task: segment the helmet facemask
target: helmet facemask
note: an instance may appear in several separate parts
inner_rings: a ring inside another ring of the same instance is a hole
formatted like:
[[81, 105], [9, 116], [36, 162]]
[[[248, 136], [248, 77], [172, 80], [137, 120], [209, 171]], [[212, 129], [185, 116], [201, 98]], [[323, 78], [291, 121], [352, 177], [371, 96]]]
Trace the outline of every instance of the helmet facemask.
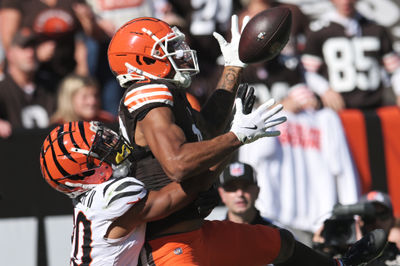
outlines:
[[[189, 45], [185, 41], [185, 35], [176, 27], [172, 27], [173, 33], [170, 33], [160, 39], [152, 37], [156, 41], [152, 48], [151, 55], [155, 58], [159, 59], [163, 59], [167, 57], [171, 63], [176, 73], [173, 79], [186, 87], [190, 85], [191, 80], [191, 76], [195, 75], [199, 72], [199, 68], [197, 59], [197, 55], [195, 50], [190, 49]], [[163, 50], [164, 54], [160, 56], [158, 46]]]
[[104, 161], [111, 165], [119, 165], [128, 158], [131, 153], [131, 147], [127, 145], [125, 139], [120, 135], [116, 133], [112, 130], [103, 126], [103, 125], [99, 123], [94, 127], [97, 127], [96, 134], [91, 147], [88, 154], [88, 158], [92, 156], [99, 159], [101, 164]]

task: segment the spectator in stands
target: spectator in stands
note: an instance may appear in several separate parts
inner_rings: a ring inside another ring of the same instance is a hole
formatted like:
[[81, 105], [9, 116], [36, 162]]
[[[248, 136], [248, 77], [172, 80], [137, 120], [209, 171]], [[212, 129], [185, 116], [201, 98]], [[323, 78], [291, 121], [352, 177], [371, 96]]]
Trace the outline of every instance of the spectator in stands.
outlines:
[[222, 201], [226, 206], [228, 210], [226, 220], [238, 223], [272, 225], [271, 222], [261, 217], [260, 213], [255, 207], [255, 202], [259, 193], [259, 188], [257, 185], [256, 177], [253, 168], [247, 164], [239, 162], [230, 163], [220, 176], [220, 186], [218, 191]]
[[327, 108], [316, 110], [317, 100], [312, 92], [300, 84], [291, 90], [288, 96], [281, 101], [288, 119], [287, 123], [277, 128], [281, 131], [280, 137], [273, 139], [260, 139], [256, 145], [252, 144], [241, 147], [239, 151], [239, 160], [252, 165], [257, 173], [257, 181], [260, 188], [260, 193], [256, 205], [263, 217], [273, 220], [292, 231], [299, 241], [311, 246], [312, 235], [322, 224], [324, 216], [328, 214], [337, 202], [345, 204], [356, 203], [359, 194], [358, 175], [353, 163], [338, 114]]
[[54, 95], [44, 89], [34, 80], [37, 69], [38, 63], [35, 56], [35, 45], [36, 37], [31, 30], [26, 28], [17, 32], [14, 36], [6, 53], [7, 69], [4, 79], [0, 83], [0, 137], [7, 137], [11, 135], [13, 128], [43, 128], [49, 126], [49, 118], [55, 108]]
[[381, 66], [391, 75], [390, 80], [397, 98], [396, 102], [400, 107], [400, 57], [393, 51], [391, 39], [385, 28], [366, 18], [356, 11], [355, 5], [358, 0], [331, 0], [336, 9], [310, 25], [311, 30], [307, 40], [302, 61], [306, 70], [306, 80], [309, 87], [320, 96], [324, 105], [337, 111], [347, 108], [353, 108], [366, 109], [375, 108], [385, 105], [383, 94], [385, 86], [385, 80], [382, 75]]
[[[238, 0], [210, 1], [206, 4], [202, 1], [169, 0], [175, 13], [179, 16], [183, 18], [185, 23], [178, 25], [181, 31], [185, 33], [188, 43], [198, 54], [199, 67], [202, 71], [192, 78], [192, 84], [188, 91], [197, 98], [202, 106], [216, 86], [223, 69], [223, 60], [217, 43], [214, 38], [210, 38], [214, 31], [219, 33], [229, 39], [230, 18], [239, 2]], [[176, 25], [170, 21], [164, 20], [171, 25]]]
[[37, 50], [37, 55], [39, 62], [38, 77], [43, 85], [50, 90], [55, 91], [60, 80], [69, 74], [74, 72], [83, 75], [88, 74], [86, 47], [83, 41], [83, 31], [87, 34], [93, 35], [98, 34], [100, 30], [96, 23], [89, 7], [85, 4], [83, 0], [44, 0], [40, 1], [36, 0], [2, 0], [0, 30], [4, 47], [7, 51], [11, 40], [18, 29], [22, 27], [28, 27], [39, 35]]
[[88, 76], [83, 76], [72, 74], [62, 80], [58, 91], [57, 110], [51, 118], [51, 122], [59, 124], [78, 120], [89, 121], [95, 120], [105, 123], [111, 123], [116, 121], [116, 118], [106, 111], [101, 110], [101, 104], [99, 88], [97, 82], [92, 78]]

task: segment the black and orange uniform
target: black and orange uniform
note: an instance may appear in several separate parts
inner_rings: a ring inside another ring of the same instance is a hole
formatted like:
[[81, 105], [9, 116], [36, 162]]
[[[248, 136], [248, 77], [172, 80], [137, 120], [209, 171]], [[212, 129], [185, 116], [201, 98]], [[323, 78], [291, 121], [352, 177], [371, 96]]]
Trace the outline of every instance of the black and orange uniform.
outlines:
[[[231, 265], [238, 262], [238, 258], [232, 256], [228, 253], [221, 252], [222, 249], [239, 254], [252, 254], [240, 256], [243, 265], [257, 265], [268, 264], [278, 256], [280, 248], [280, 237], [279, 230], [275, 228], [262, 226], [239, 225], [226, 221], [202, 221], [209, 213], [199, 213], [193, 203], [164, 219], [149, 223], [147, 227], [145, 248], [147, 257], [147, 262], [151, 265]], [[188, 142], [195, 142], [200, 141], [206, 136], [206, 132], [201, 127], [201, 118], [198, 114], [190, 105], [185, 95], [187, 91], [175, 87], [172, 83], [164, 81], [153, 81], [149, 83], [135, 83], [125, 93], [120, 105], [119, 115], [121, 131], [137, 151], [137, 160], [133, 167], [132, 175], [144, 183], [147, 190], [157, 190], [172, 182], [164, 172], [160, 164], [147, 147], [140, 147], [135, 144], [134, 134], [137, 122], [144, 118], [148, 112], [154, 108], [163, 107], [170, 107], [175, 117], [175, 122], [183, 131]], [[197, 229], [170, 233], [163, 236], [163, 232], [177, 224], [195, 220], [199, 221]]]

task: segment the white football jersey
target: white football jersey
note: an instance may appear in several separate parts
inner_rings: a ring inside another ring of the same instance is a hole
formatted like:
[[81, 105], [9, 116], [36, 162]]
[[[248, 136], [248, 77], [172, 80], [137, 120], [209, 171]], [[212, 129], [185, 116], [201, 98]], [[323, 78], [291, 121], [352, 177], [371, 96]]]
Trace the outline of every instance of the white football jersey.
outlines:
[[298, 114], [284, 113], [287, 117], [287, 122], [277, 126], [282, 134], [276, 138], [263, 138], [247, 145], [243, 145], [239, 151], [239, 160], [253, 166], [257, 173], [257, 180], [260, 190], [256, 205], [262, 216], [289, 227], [314, 232], [322, 225], [323, 220], [329, 216], [333, 207], [336, 203], [349, 204], [357, 202], [359, 194], [358, 174], [354, 166], [350, 152], [348, 148], [344, 132], [338, 115], [330, 109], [325, 108], [317, 111], [305, 111]]
[[147, 193], [143, 183], [132, 177], [126, 177], [118, 179], [112, 179], [104, 183], [99, 185], [74, 201], [74, 226], [72, 238], [71, 265], [137, 265], [139, 253], [144, 242], [146, 224], [139, 225], [128, 235], [119, 239], [109, 239], [105, 237], [107, 231], [112, 222], [122, 215], [137, 202], [144, 198]]

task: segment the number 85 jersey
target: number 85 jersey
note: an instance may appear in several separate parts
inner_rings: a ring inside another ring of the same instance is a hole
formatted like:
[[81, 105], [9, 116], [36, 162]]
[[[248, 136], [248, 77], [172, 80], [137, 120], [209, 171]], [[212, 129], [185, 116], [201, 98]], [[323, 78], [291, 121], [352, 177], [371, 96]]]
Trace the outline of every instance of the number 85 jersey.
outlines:
[[383, 92], [384, 86], [382, 76], [382, 65], [388, 73], [392, 73], [399, 68], [400, 64], [398, 55], [393, 51], [391, 39], [385, 28], [357, 14], [355, 18], [351, 19], [346, 19], [340, 16], [336, 13], [330, 13], [325, 19], [313, 22], [310, 26], [311, 30], [308, 37], [302, 60], [305, 70], [309, 73], [316, 73], [324, 78], [328, 83], [323, 82], [313, 84], [307, 80], [312, 89], [321, 95], [329, 88], [341, 94], [345, 102], [346, 108], [375, 108], [383, 105]]
[[104, 183], [98, 185], [93, 189], [73, 200], [74, 208], [74, 228], [72, 238], [71, 265], [137, 265], [139, 253], [144, 241], [146, 224], [139, 225], [125, 237], [118, 239], [109, 239], [105, 237], [108, 229], [111, 223], [128, 211], [134, 204], [142, 199], [146, 196], [147, 192], [144, 187], [143, 183], [132, 177], [126, 177], [118, 179], [111, 179]]

